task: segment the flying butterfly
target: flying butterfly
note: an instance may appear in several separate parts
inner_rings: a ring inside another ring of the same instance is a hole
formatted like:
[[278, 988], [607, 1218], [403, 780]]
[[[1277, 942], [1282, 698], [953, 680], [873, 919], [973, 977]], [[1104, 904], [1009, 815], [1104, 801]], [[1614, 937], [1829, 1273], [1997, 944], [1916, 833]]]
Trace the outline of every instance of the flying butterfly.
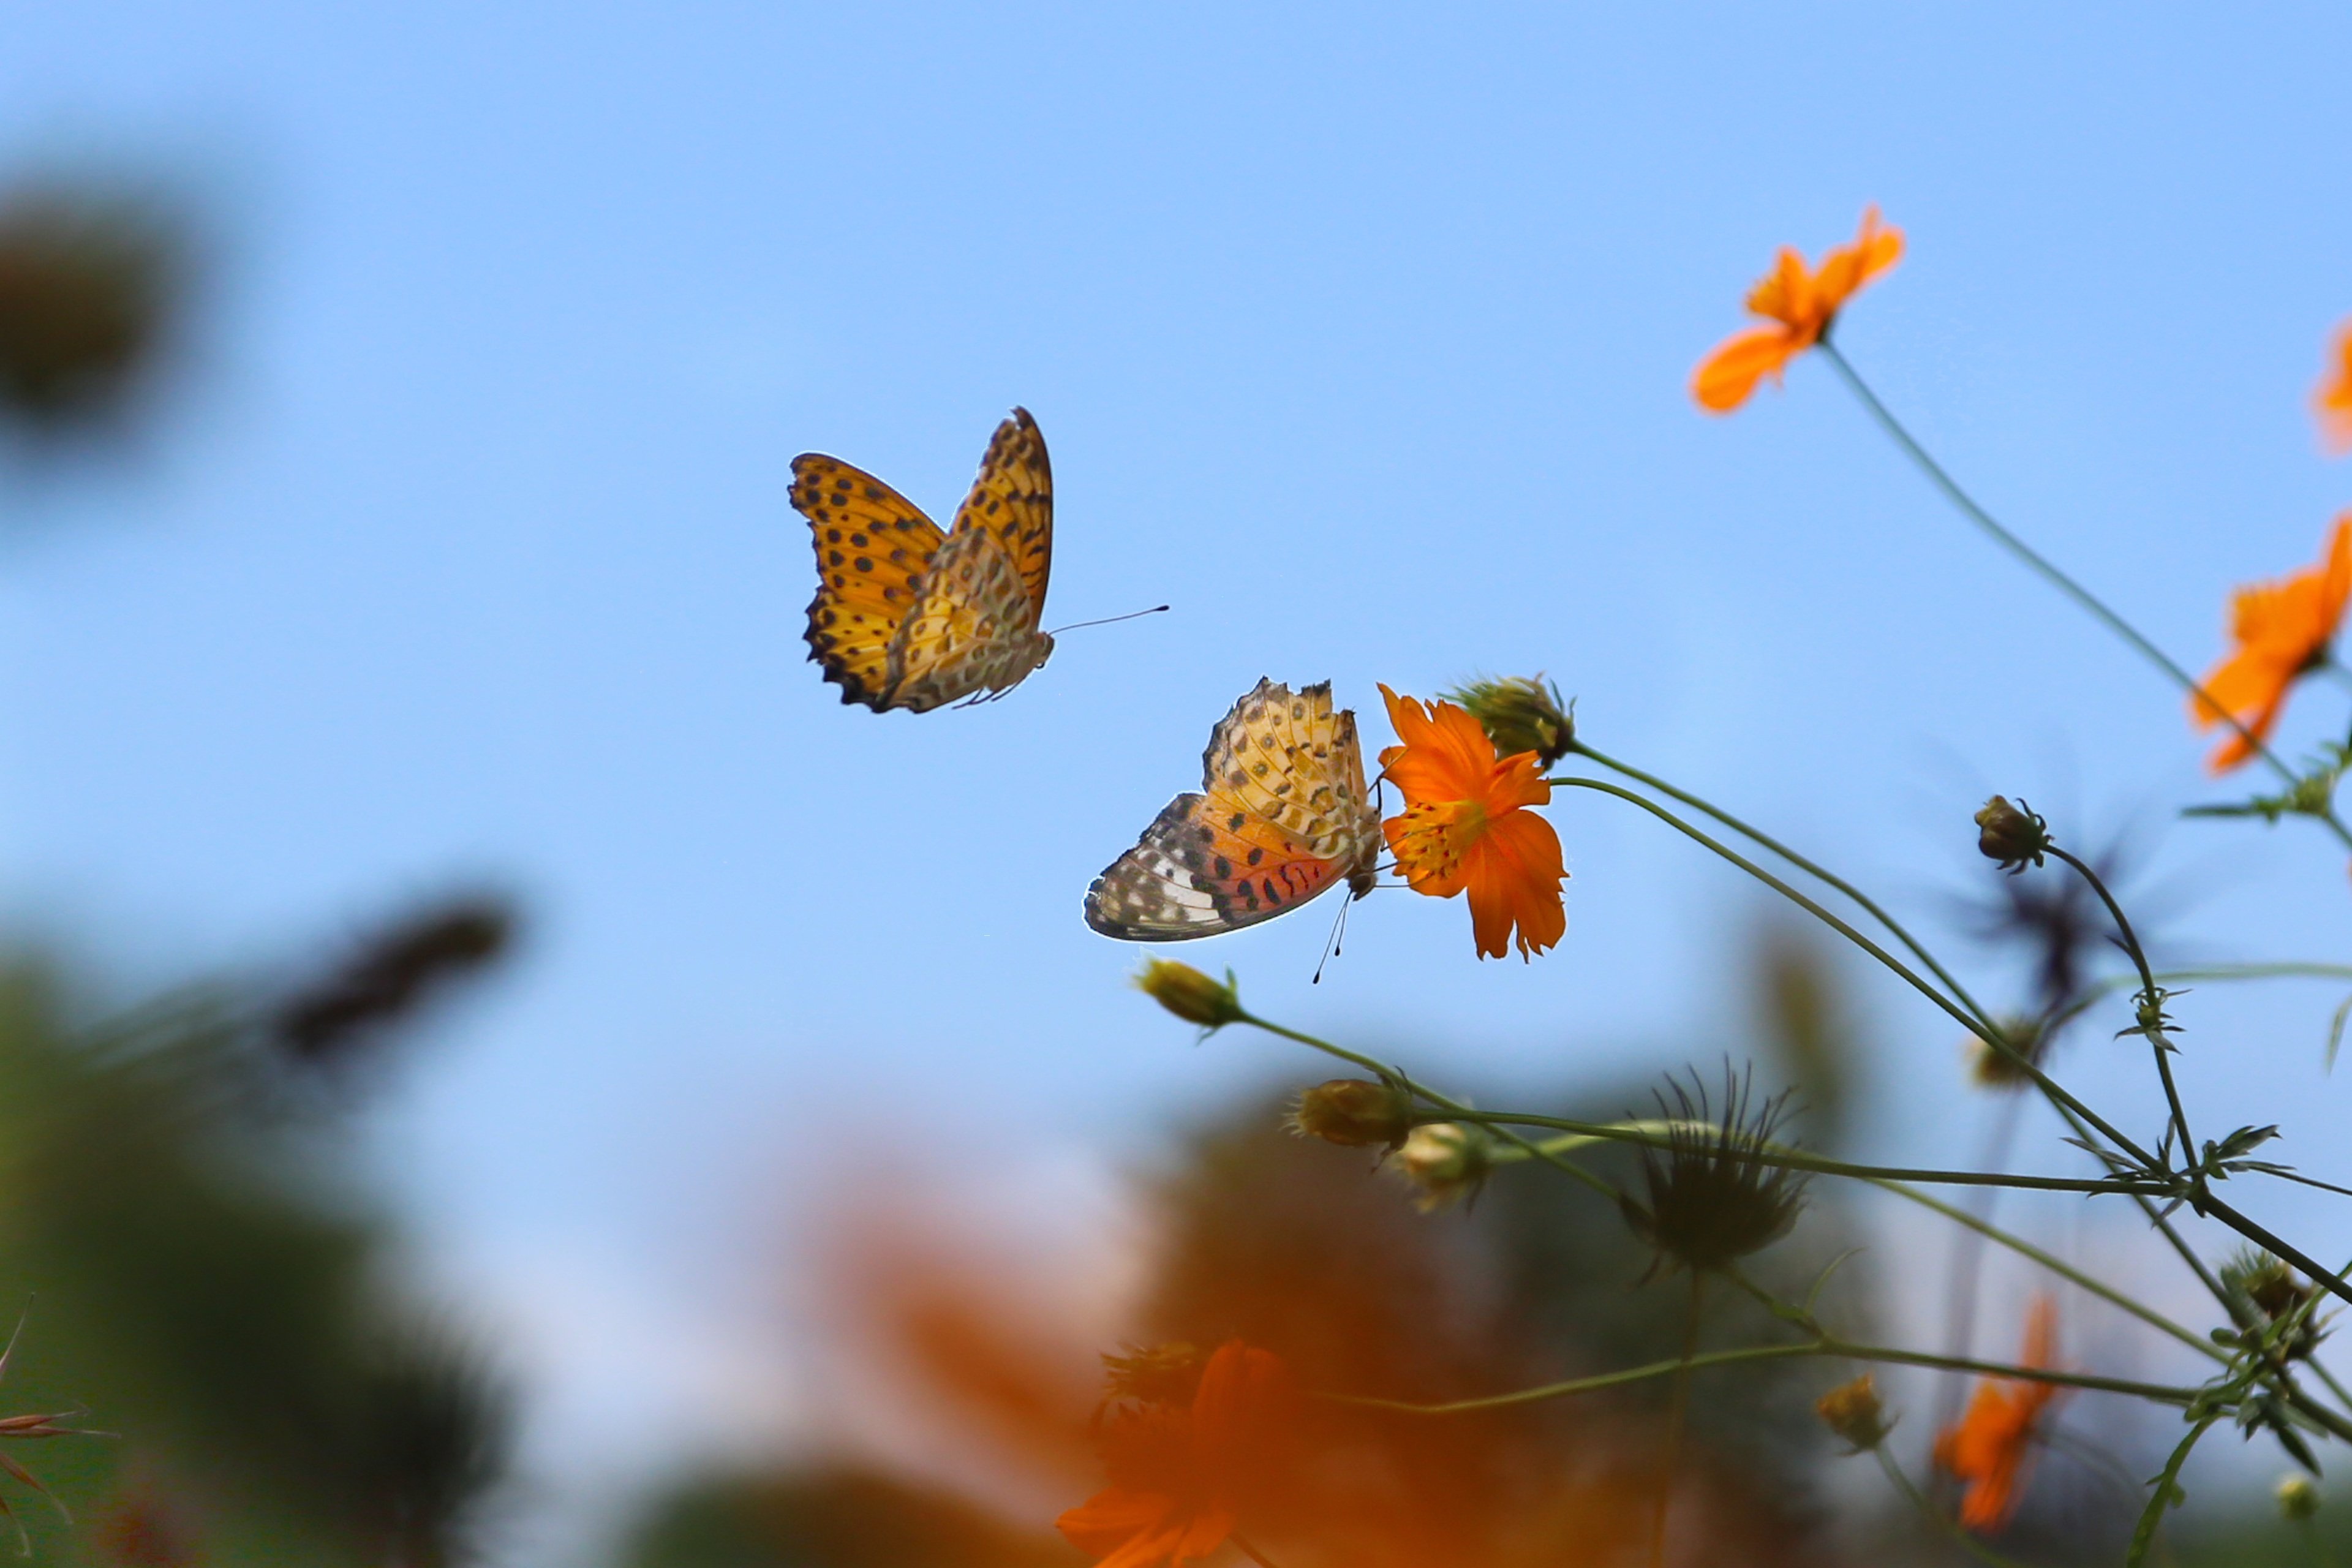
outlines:
[[1125, 941], [1168, 942], [1212, 936], [1273, 919], [1344, 879], [1357, 899], [1372, 890], [1381, 837], [1378, 813], [1368, 796], [1353, 712], [1333, 710], [1328, 681], [1299, 689], [1262, 679], [1214, 728], [1203, 757], [1203, 791], [1178, 795], [1140, 836], [1139, 842], [1096, 878], [1085, 899], [1085, 919], [1097, 932]]
[[841, 685], [843, 702], [921, 712], [966, 698], [983, 701], [1011, 689], [1051, 657], [1055, 637], [1039, 630], [1052, 552], [1052, 482], [1045, 444], [1032, 416], [1017, 406], [995, 431], [971, 491], [945, 534], [919, 509], [877, 478], [835, 458], [811, 453], [794, 458], [791, 503], [810, 523], [821, 584], [808, 612], [807, 642], [827, 681]]

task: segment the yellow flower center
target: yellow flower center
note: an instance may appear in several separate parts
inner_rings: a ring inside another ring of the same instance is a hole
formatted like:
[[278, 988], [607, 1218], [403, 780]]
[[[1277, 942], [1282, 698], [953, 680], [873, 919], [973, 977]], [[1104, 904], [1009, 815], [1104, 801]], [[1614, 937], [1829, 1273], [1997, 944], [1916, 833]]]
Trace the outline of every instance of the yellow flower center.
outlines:
[[1403, 816], [1403, 828], [1393, 844], [1399, 866], [1410, 880], [1453, 878], [1465, 854], [1486, 832], [1489, 817], [1483, 801], [1427, 802], [1409, 807]]

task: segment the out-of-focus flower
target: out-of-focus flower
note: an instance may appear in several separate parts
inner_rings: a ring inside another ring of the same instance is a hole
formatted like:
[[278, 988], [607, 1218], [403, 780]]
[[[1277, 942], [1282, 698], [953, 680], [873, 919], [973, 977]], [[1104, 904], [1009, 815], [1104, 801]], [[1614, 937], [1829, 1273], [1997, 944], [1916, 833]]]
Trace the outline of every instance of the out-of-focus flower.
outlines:
[[[2323, 563], [2281, 579], [2242, 588], [2232, 597], [2230, 629], [2234, 650], [2209, 671], [2189, 702], [2192, 723], [2201, 731], [2234, 719], [2257, 741], [2266, 739], [2280, 716], [2290, 689], [2299, 678], [2325, 663], [2352, 593], [2352, 511], [2336, 519]], [[2221, 774], [2241, 765], [2256, 752], [2247, 736], [2234, 729], [2208, 760], [2210, 771]]]
[[2011, 1051], [2004, 1052], [1975, 1035], [1968, 1036], [1965, 1043], [1969, 1054], [1970, 1076], [1978, 1087], [1999, 1089], [2015, 1089], [2035, 1081], [2022, 1063], [2039, 1066], [2048, 1034], [2038, 1020], [2012, 1014], [1996, 1020], [1997, 1030]]
[[1252, 1494], [1263, 1486], [1291, 1426], [1293, 1395], [1286, 1372], [1274, 1354], [1233, 1340], [1211, 1355], [1188, 1406], [1150, 1402], [1117, 1405], [1105, 1413], [1098, 1436], [1111, 1485], [1055, 1521], [1064, 1536], [1107, 1568], [1174, 1568], [1213, 1553], [1233, 1536]]
[[1413, 1102], [1411, 1096], [1390, 1083], [1339, 1078], [1302, 1090], [1286, 1123], [1294, 1132], [1348, 1147], [1381, 1147], [1391, 1151], [1402, 1148], [1412, 1128]]
[[1985, 858], [1995, 861], [2011, 874], [2021, 872], [2027, 865], [2041, 866], [2051, 841], [2044, 818], [1996, 795], [1972, 818], [1979, 828], [1979, 850]]
[[1882, 1403], [1871, 1374], [1866, 1373], [1827, 1392], [1816, 1402], [1816, 1411], [1831, 1430], [1859, 1452], [1874, 1449], [1883, 1442], [1888, 1431]]
[[1499, 754], [1508, 756], [1526, 752], [1535, 752], [1541, 768], [1549, 768], [1570, 752], [1574, 742], [1573, 700], [1563, 703], [1556, 685], [1537, 678], [1512, 677], [1476, 680], [1444, 694], [1445, 699], [1460, 705], [1481, 724]]
[[1749, 291], [1746, 309], [1773, 324], [1747, 329], [1721, 343], [1694, 372], [1692, 393], [1704, 410], [1727, 414], [1745, 403], [1766, 374], [1778, 380], [1788, 363], [1822, 339], [1845, 302], [1874, 278], [1892, 267], [1904, 252], [1902, 231], [1882, 226], [1876, 206], [1866, 208], [1855, 241], [1827, 252], [1818, 270], [1810, 270], [1796, 249], [1783, 247], [1773, 269]]
[[1401, 743], [1379, 754], [1385, 776], [1399, 786], [1408, 808], [1381, 826], [1399, 868], [1416, 892], [1446, 899], [1468, 889], [1475, 947], [1481, 957], [1505, 957], [1514, 935], [1523, 959], [1558, 944], [1567, 926], [1559, 885], [1567, 879], [1559, 837], [1549, 823], [1525, 808], [1549, 803], [1551, 794], [1532, 751], [1500, 758], [1484, 729], [1464, 708], [1443, 700], [1433, 705], [1397, 695], [1384, 685], [1381, 688]]
[[[1959, 1513], [1962, 1525], [1980, 1532], [1996, 1532], [2010, 1520], [2019, 1501], [2031, 1449], [2042, 1415], [2063, 1392], [2061, 1385], [2019, 1379], [1990, 1378], [1980, 1381], [1961, 1420], [1939, 1434], [1934, 1449], [1937, 1465], [1966, 1484]], [[2055, 1302], [2046, 1295], [2036, 1298], [2030, 1310], [2021, 1365], [2045, 1370], [2054, 1364]]]
[[2283, 1479], [2274, 1489], [2274, 1497], [2283, 1516], [2290, 1521], [2301, 1522], [2315, 1517], [2322, 1500], [2318, 1487], [2307, 1474], [2293, 1473]]
[[2333, 363], [2314, 395], [2314, 405], [2325, 446], [2336, 456], [2352, 450], [2352, 322], [2339, 329], [2333, 348]]
[[181, 269], [171, 226], [134, 205], [46, 185], [26, 188], [0, 201], [0, 408], [38, 427], [108, 411], [144, 368], [167, 329]]
[[1238, 1002], [1237, 986], [1230, 973], [1222, 984], [1199, 970], [1182, 963], [1151, 958], [1136, 976], [1134, 984], [1175, 1016], [1212, 1031], [1248, 1016]]
[[1415, 1204], [1423, 1214], [1433, 1212], [1465, 1196], [1475, 1200], [1491, 1169], [1486, 1136], [1475, 1129], [1450, 1122], [1427, 1124], [1412, 1129], [1399, 1154], [1397, 1163], [1403, 1175], [1420, 1190]]
[[1786, 1236], [1802, 1206], [1804, 1175], [1781, 1165], [1763, 1163], [1757, 1158], [1773, 1141], [1786, 1112], [1787, 1096], [1770, 1097], [1751, 1111], [1749, 1085], [1727, 1070], [1721, 1121], [1712, 1121], [1708, 1097], [1694, 1071], [1689, 1088], [1672, 1078], [1657, 1102], [1668, 1124], [1666, 1150], [1643, 1149], [1647, 1203], [1626, 1196], [1621, 1202], [1633, 1229], [1665, 1257], [1697, 1270], [1717, 1269]]

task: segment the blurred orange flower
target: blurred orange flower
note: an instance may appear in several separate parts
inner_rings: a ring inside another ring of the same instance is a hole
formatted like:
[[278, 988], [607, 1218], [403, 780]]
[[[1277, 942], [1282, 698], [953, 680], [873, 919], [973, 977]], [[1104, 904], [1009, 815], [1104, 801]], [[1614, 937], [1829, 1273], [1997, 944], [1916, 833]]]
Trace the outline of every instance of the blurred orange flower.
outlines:
[[[1934, 1461], [1966, 1484], [1959, 1521], [1969, 1529], [1982, 1532], [1997, 1531], [2011, 1518], [2018, 1502], [2029, 1450], [2042, 1412], [2063, 1393], [2062, 1385], [2012, 1379], [1988, 1379], [1979, 1383], [1962, 1419], [1937, 1436]], [[2021, 1365], [2045, 1370], [2054, 1363], [2055, 1305], [2046, 1294], [2036, 1298], [2030, 1310]]]
[[2335, 347], [2335, 363], [2314, 395], [2315, 410], [2320, 424], [2323, 442], [2331, 453], [2340, 455], [2352, 449], [2352, 322], [2338, 331]]
[[[2293, 682], [2325, 661], [2352, 592], [2352, 511], [2338, 517], [2323, 563], [2277, 581], [2240, 589], [2232, 598], [2231, 635], [2236, 649], [2210, 670], [2189, 700], [2191, 721], [2200, 731], [2221, 723], [2231, 715], [2257, 740], [2266, 738], [2275, 724]], [[2208, 760], [2215, 774], [2234, 769], [2255, 753], [2246, 735], [2233, 731]]]
[[1704, 410], [1727, 414], [1744, 404], [1765, 375], [1779, 377], [1789, 362], [1821, 340], [1845, 302], [1873, 278], [1895, 265], [1904, 251], [1902, 231], [1882, 226], [1875, 205], [1866, 209], [1855, 241], [1828, 252], [1817, 271], [1810, 271], [1797, 250], [1783, 247], [1773, 269], [1753, 288], [1746, 301], [1748, 310], [1775, 324], [1748, 329], [1723, 342], [1699, 364], [1693, 375], [1692, 393]]
[[1567, 878], [1559, 837], [1550, 824], [1523, 808], [1549, 803], [1550, 790], [1531, 751], [1498, 760], [1495, 746], [1476, 720], [1455, 703], [1402, 698], [1382, 684], [1391, 721], [1402, 743], [1380, 752], [1381, 766], [1405, 797], [1407, 810], [1381, 825], [1398, 868], [1416, 892], [1449, 899], [1467, 888], [1476, 948], [1481, 956], [1505, 957], [1513, 935], [1523, 959], [1559, 943], [1566, 926], [1560, 884]]
[[1108, 1568], [1171, 1568], [1210, 1555], [1232, 1537], [1245, 1497], [1266, 1482], [1269, 1460], [1288, 1429], [1292, 1394], [1287, 1372], [1276, 1355], [1232, 1339], [1209, 1357], [1189, 1407], [1156, 1403], [1114, 1405], [1103, 1417], [1099, 1436], [1111, 1485], [1055, 1521], [1064, 1537]]

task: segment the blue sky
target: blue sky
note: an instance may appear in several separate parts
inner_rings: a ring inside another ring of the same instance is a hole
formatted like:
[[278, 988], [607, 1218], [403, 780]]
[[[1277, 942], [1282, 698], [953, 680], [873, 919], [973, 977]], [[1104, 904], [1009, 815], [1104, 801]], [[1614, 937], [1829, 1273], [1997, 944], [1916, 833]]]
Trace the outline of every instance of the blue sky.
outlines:
[[[2342, 956], [2352, 923], [2343, 857], [2311, 834], [2168, 822], [2206, 786], [2176, 697], [2126, 652], [1963, 529], [1814, 363], [1729, 421], [1696, 414], [1684, 383], [1781, 242], [1818, 254], [1876, 200], [1911, 249], [1841, 329], [1851, 356], [1986, 500], [2195, 668], [2219, 651], [2226, 588], [2309, 560], [2352, 479], [2319, 455], [2305, 407], [2326, 335], [2352, 308], [2340, 92], [2352, 25], [2338, 8], [2048, 7], [1404, 7], [184, 5], [91, 2], [17, 10], [0, 64], [0, 159], [159, 172], [192, 191], [215, 236], [210, 307], [144, 437], [112, 468], [0, 475], [0, 866], [17, 920], [128, 981], [257, 962], [451, 880], [500, 880], [536, 912], [530, 948], [379, 1113], [370, 1141], [435, 1272], [524, 1318], [558, 1296], [611, 1303], [545, 1359], [570, 1442], [622, 1468], [633, 1445], [582, 1433], [597, 1411], [690, 1426], [703, 1397], [644, 1342], [692, 1342], [780, 1255], [845, 1143], [933, 1140], [1083, 1207], [1171, 1121], [1307, 1064], [1232, 1037], [1198, 1050], [1124, 986], [1136, 957], [1081, 925], [1083, 888], [1193, 773], [1208, 726], [1255, 679], [1332, 679], [1381, 740], [1375, 680], [1425, 693], [1475, 669], [1549, 671], [1596, 742], [1786, 831], [1934, 924], [1976, 877], [1967, 816], [1995, 787], [2104, 828], [2132, 816], [2195, 891], [2171, 931], [2195, 955]], [[1629, 812], [1580, 797], [1554, 808], [1573, 876], [1568, 942], [1536, 965], [1474, 963], [1461, 908], [1386, 893], [1357, 910], [1346, 957], [1310, 989], [1325, 908], [1200, 950], [1274, 1016], [1388, 1042], [1436, 1079], [1536, 1086], [1724, 1050], [1726, 953], [1757, 910], [1732, 876]], [[1173, 603], [1171, 615], [1076, 635], [1005, 702], [918, 718], [844, 709], [802, 659], [812, 562], [784, 494], [795, 452], [838, 454], [946, 516], [997, 419], [1021, 403], [1047, 435], [1059, 492], [1053, 621]], [[2349, 1174], [2320, 1132], [2347, 1092], [2315, 1070], [2331, 993], [2198, 996], [2185, 1074], [2221, 1118], [2286, 1121], [2310, 1169]], [[1943, 1022], [1868, 981], [1882, 1142], [1963, 1159], [1979, 1138]], [[2140, 1060], [2088, 1045], [2069, 1077], [2103, 1103], [2153, 1115]], [[2284, 731], [2291, 752], [2338, 730], [2343, 695], [2315, 687]]]

